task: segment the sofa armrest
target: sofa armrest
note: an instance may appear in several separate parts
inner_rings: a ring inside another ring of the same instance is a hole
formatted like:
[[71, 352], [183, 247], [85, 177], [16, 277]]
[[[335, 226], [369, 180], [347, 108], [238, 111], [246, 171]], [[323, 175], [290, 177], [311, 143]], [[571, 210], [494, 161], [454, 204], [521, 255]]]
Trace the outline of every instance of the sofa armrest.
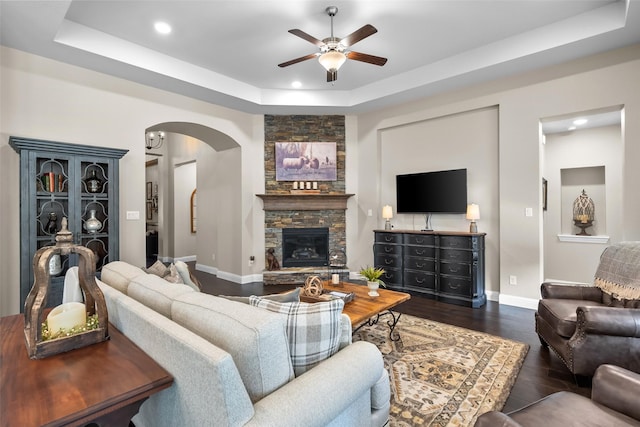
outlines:
[[601, 365], [596, 371], [593, 379], [591, 396], [592, 400], [614, 410], [640, 421], [640, 407], [638, 404], [638, 397], [640, 394], [640, 375], [620, 367], [612, 365]]
[[358, 341], [348, 346], [312, 369], [306, 372], [254, 404], [255, 415], [246, 426], [281, 426], [285, 425], [326, 426], [371, 389], [379, 380], [384, 368], [381, 352], [372, 343]]
[[482, 414], [476, 421], [473, 427], [520, 427], [521, 425], [507, 415], [501, 412], [496, 411], [493, 411]]
[[626, 337], [640, 337], [640, 309], [621, 308], [615, 307], [587, 306], [581, 306], [576, 309], [577, 317], [576, 330], [572, 339], [576, 338], [580, 339], [583, 335], [588, 334], [606, 335]]
[[593, 286], [571, 285], [561, 284], [550, 282], [545, 282], [541, 284], [541, 295], [543, 299], [566, 299], [585, 300], [597, 302], [602, 302], [602, 291], [598, 288]]

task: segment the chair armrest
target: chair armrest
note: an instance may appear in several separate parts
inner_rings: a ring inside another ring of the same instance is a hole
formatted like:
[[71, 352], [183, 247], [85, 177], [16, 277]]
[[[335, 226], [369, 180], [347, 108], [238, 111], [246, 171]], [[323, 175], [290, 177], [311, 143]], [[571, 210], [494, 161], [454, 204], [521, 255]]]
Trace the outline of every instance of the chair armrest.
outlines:
[[545, 282], [541, 284], [541, 295], [543, 299], [566, 299], [585, 300], [597, 302], [602, 302], [602, 291], [598, 288], [593, 286], [571, 285], [561, 284], [550, 282]]
[[612, 365], [602, 365], [596, 370], [592, 384], [592, 400], [614, 410], [640, 421], [640, 407], [638, 404], [638, 397], [640, 394], [640, 375], [620, 367]]
[[517, 422], [504, 413], [495, 411], [491, 411], [483, 414], [476, 420], [474, 427], [520, 427], [521, 425]]
[[572, 339], [580, 339], [583, 335], [588, 334], [608, 335], [626, 337], [640, 337], [640, 309], [611, 307], [591, 306], [581, 306], [576, 309], [577, 319], [576, 330]]
[[346, 347], [328, 359], [283, 386], [254, 404], [255, 416], [245, 425], [250, 426], [290, 425], [311, 426], [326, 426], [366, 393], [369, 397], [369, 390], [378, 382], [384, 369], [382, 355], [375, 345], [361, 340]]

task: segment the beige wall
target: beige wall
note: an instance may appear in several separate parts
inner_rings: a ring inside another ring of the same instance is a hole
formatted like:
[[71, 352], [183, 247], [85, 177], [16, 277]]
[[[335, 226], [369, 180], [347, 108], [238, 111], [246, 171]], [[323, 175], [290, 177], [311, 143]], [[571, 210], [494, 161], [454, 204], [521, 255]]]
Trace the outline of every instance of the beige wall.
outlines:
[[[522, 76], [433, 97], [417, 102], [358, 116], [359, 164], [376, 165], [380, 172], [385, 160], [381, 156], [383, 136], [387, 130], [401, 126], [413, 127], [422, 122], [498, 105], [498, 144], [497, 159], [499, 183], [499, 213], [494, 220], [499, 226], [496, 235], [488, 236], [499, 251], [499, 268], [498, 283], [490, 283], [491, 290], [500, 292], [499, 301], [534, 308], [539, 297], [539, 285], [543, 277], [540, 139], [539, 122], [541, 118], [614, 106], [623, 104], [627, 119], [623, 126], [624, 162], [623, 195], [621, 240], [640, 240], [640, 224], [633, 219], [633, 212], [637, 212], [640, 202], [640, 193], [632, 190], [640, 178], [640, 169], [632, 166], [640, 161], [640, 120], [630, 119], [640, 117], [640, 88], [637, 77], [640, 73], [640, 45], [627, 48]], [[380, 209], [386, 201], [381, 196], [384, 183], [361, 168], [358, 172], [358, 204], [361, 210], [374, 209], [374, 217], [361, 216], [359, 227], [367, 232], [358, 237], [356, 244], [359, 258], [355, 259], [355, 265], [364, 265], [372, 262], [372, 230], [381, 226]], [[490, 194], [474, 200], [479, 206], [491, 205]], [[509, 285], [509, 275], [517, 276], [518, 285]], [[525, 217], [525, 208], [533, 208], [533, 217]], [[442, 136], [437, 132], [433, 135], [419, 135], [425, 139]], [[451, 164], [451, 159], [443, 159], [443, 164]], [[489, 248], [488, 253], [496, 252]]]
[[[0, 50], [0, 105], [2, 113], [0, 120], [0, 179], [8, 185], [2, 185], [2, 196], [0, 229], [2, 254], [0, 258], [0, 316], [19, 312], [19, 218], [18, 155], [7, 144], [10, 135], [82, 144], [120, 148], [130, 150], [120, 162], [120, 258], [135, 265], [144, 265], [145, 159], [144, 130], [155, 124], [172, 121], [198, 123], [229, 135], [249, 155], [242, 160], [244, 172], [236, 183], [236, 194], [255, 194], [256, 169], [261, 166], [263, 133], [257, 124], [262, 122], [262, 117], [246, 114], [165, 92], [3, 47]], [[256, 252], [253, 225], [246, 219], [254, 216], [254, 204], [258, 204], [254, 196], [243, 200], [229, 220], [240, 235], [234, 238], [243, 259]], [[245, 275], [250, 272], [246, 264], [229, 263], [229, 268], [239, 268], [232, 274]], [[137, 221], [126, 221], [125, 211], [140, 211], [141, 219]]]

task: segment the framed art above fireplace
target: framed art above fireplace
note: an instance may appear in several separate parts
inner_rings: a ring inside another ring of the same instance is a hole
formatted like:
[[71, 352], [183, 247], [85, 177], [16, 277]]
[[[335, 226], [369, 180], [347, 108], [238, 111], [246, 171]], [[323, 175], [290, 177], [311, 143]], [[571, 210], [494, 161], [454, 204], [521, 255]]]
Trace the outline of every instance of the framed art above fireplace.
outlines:
[[276, 181], [335, 181], [337, 178], [337, 169], [336, 164], [337, 154], [335, 142], [275, 142]]

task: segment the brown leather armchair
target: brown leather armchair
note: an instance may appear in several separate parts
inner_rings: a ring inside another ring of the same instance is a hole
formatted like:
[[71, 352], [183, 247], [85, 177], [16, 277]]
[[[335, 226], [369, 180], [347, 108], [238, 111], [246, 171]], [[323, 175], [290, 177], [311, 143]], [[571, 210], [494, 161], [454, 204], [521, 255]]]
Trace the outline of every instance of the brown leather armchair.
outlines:
[[640, 426], [640, 406], [637, 399], [640, 394], [640, 375], [613, 365], [603, 365], [596, 370], [593, 380], [591, 399], [572, 392], [565, 391], [557, 392], [546, 397], [523, 408], [507, 414], [495, 411], [485, 413], [476, 420], [475, 427], [525, 427], [530, 426], [561, 427], [574, 426], [589, 427]]
[[[627, 242], [608, 247], [602, 254], [600, 264], [596, 273], [596, 284], [605, 284], [600, 286], [565, 285], [546, 282], [541, 285], [542, 298], [535, 314], [535, 328], [542, 344], [551, 348], [561, 359], [574, 375], [592, 376], [598, 367], [603, 364], [613, 364], [640, 373], [640, 299], [624, 299], [613, 293], [605, 291], [613, 278], [625, 284], [634, 283], [640, 279], [640, 262], [635, 258], [640, 257], [640, 242]], [[626, 288], [616, 285], [615, 290], [637, 292], [632, 286]], [[605, 269], [614, 270], [617, 275], [608, 274]], [[597, 278], [606, 277], [606, 281]]]

